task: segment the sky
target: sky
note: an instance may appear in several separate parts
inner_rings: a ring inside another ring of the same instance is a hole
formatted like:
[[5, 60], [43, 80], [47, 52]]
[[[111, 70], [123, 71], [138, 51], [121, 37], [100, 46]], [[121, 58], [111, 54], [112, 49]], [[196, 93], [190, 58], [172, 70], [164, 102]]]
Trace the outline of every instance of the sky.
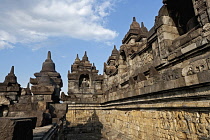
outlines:
[[162, 5], [162, 0], [29, 0], [1, 0], [0, 11], [0, 82], [4, 81], [5, 76], [9, 73], [11, 66], [15, 66], [15, 75], [17, 76], [18, 82], [22, 87], [26, 87], [30, 77], [34, 78], [34, 72], [40, 72], [43, 63], [47, 56], [47, 52], [51, 50], [52, 58], [56, 66], [56, 71], [60, 73], [64, 84], [62, 90], [67, 94], [68, 84], [67, 74], [76, 57], [77, 53], [81, 59], [86, 50], [90, 62], [95, 64], [100, 74], [103, 74], [103, 63], [106, 62], [111, 53], [114, 45], [119, 49], [122, 44], [122, 40], [129, 29], [133, 17], [136, 17], [138, 23], [144, 22], [144, 25], [150, 30], [154, 24], [155, 17]]

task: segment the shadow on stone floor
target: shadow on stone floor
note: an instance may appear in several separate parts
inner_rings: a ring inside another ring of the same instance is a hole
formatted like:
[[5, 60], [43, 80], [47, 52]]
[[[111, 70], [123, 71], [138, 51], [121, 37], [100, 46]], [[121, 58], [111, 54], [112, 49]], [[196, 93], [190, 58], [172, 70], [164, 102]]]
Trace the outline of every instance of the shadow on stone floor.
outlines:
[[[69, 127], [68, 126], [65, 131], [66, 139], [64, 140], [108, 140], [104, 138], [103, 137], [101, 131], [103, 128], [103, 124], [99, 121], [99, 117], [97, 115], [95, 111], [94, 112], [90, 118], [88, 120], [86, 124], [79, 124], [75, 126]], [[67, 124], [69, 123], [70, 124], [68, 121]]]

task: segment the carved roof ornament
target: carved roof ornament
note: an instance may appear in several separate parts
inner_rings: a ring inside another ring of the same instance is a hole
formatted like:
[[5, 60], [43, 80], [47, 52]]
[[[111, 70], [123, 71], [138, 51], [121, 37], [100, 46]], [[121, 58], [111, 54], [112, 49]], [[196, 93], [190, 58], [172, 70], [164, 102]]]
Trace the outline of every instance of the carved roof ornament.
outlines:
[[93, 64], [92, 68], [95, 69], [96, 69], [96, 67], [94, 63]]
[[80, 61], [78, 53], [77, 55], [74, 63], [79, 63]]
[[116, 60], [117, 60], [119, 56], [119, 52], [116, 47], [116, 45], [114, 45], [114, 47], [112, 51], [111, 56], [110, 55], [107, 61], [108, 66], [109, 65], [111, 61]]
[[134, 18], [133, 16], [133, 20], [130, 26], [130, 28], [126, 35], [125, 36], [122, 41], [122, 44], [129, 44], [130, 40], [133, 40], [133, 42], [136, 41], [138, 42], [139, 41], [143, 38], [147, 38], [148, 31], [146, 27], [145, 27], [143, 22], [141, 23], [141, 27], [140, 25], [136, 20], [135, 16]]
[[82, 61], [88, 61], [87, 52], [85, 50], [85, 53], [82, 59]]
[[163, 3], [165, 5], [167, 5], [168, 0], [163, 0], [162, 4]]
[[45, 61], [42, 66], [42, 68], [41, 72], [55, 72], [55, 64], [52, 60], [51, 57], [51, 53], [52, 52], [48, 51], [47, 59]]
[[14, 66], [12, 66], [9, 74], [12, 75], [14, 75]]
[[49, 50], [48, 53], [47, 59], [50, 60], [51, 60], [51, 52]]
[[144, 26], [144, 22], [141, 22], [141, 31], [144, 33], [148, 33], [148, 29]]
[[159, 11], [158, 17], [165, 16], [169, 16], [169, 12], [166, 4], [164, 5], [163, 5]]
[[138, 22], [136, 22], [136, 19], [137, 18], [133, 17], [133, 21], [131, 25], [130, 24], [130, 29], [140, 29], [140, 26]]
[[27, 95], [32, 95], [31, 92], [30, 87], [30, 83], [28, 83], [27, 86], [26, 90], [25, 88], [26, 94]]
[[114, 48], [113, 48], [111, 56], [116, 56], [120, 53], [119, 52], [116, 48], [116, 45], [114, 45]]
[[14, 73], [14, 66], [12, 66], [10, 72], [11, 73], [7, 73], [9, 74], [5, 77], [5, 79], [4, 83], [8, 84], [9, 83], [13, 84], [17, 84], [17, 78]]

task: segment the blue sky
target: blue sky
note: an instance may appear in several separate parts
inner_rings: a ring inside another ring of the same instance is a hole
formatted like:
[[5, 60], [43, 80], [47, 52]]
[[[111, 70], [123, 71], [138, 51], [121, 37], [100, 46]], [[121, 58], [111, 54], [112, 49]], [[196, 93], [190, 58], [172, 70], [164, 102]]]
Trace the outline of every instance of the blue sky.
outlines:
[[138, 23], [143, 22], [149, 30], [154, 24], [155, 16], [158, 16], [158, 11], [162, 5], [162, 0], [82, 0], [18, 0], [1, 0], [0, 11], [0, 82], [3, 82], [5, 77], [10, 70], [11, 66], [15, 65], [15, 73], [21, 86], [25, 88], [29, 81], [30, 77], [34, 77], [34, 73], [40, 71], [43, 63], [47, 56], [47, 51], [51, 51], [52, 55], [52, 58], [56, 65], [56, 71], [60, 73], [62, 77], [64, 85], [62, 90], [67, 93], [67, 73], [75, 59], [78, 53], [80, 58], [83, 56], [86, 50], [91, 63], [94, 63], [101, 74], [103, 69], [103, 64], [108, 58], [115, 44], [119, 50], [121, 41], [128, 30], [132, 21], [132, 17], [136, 17]]

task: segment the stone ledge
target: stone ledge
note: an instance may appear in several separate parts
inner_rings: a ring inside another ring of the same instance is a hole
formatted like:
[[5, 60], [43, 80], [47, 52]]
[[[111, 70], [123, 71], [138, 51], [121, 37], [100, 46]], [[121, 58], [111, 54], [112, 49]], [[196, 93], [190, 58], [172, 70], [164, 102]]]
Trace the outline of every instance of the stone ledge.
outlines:
[[102, 110], [119, 109], [164, 109], [169, 108], [173, 109], [180, 108], [184, 109], [191, 108], [191, 109], [196, 108], [210, 108], [210, 100], [206, 100], [202, 101], [173, 101], [169, 102], [155, 103], [146, 103], [128, 102], [124, 102], [116, 104], [110, 104], [102, 105], [90, 106], [82, 104], [76, 106], [68, 105], [70, 111], [71, 110]]
[[34, 131], [33, 132], [33, 140], [46, 140], [53, 139], [55, 136], [58, 130], [58, 125], [56, 124], [51, 124], [53, 125], [49, 125], [42, 127], [36, 127]]

